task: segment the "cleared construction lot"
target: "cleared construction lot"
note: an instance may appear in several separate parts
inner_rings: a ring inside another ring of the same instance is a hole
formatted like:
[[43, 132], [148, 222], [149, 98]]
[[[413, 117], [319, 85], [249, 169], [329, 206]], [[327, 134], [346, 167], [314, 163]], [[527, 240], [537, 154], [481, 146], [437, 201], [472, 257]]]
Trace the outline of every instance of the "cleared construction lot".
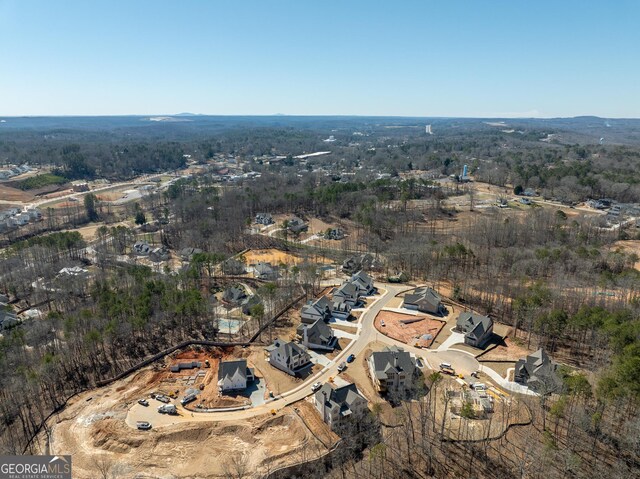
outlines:
[[[313, 407], [286, 407], [275, 415], [269, 414], [233, 421], [217, 422], [212, 414], [200, 414], [198, 419], [190, 418], [191, 412], [181, 410], [179, 416], [159, 415], [156, 410], [160, 402], [150, 399], [148, 407], [137, 405], [137, 399], [144, 396], [155, 373], [147, 369], [106, 387], [79, 395], [70, 402], [67, 408], [52, 421], [49, 448], [52, 454], [64, 453], [73, 455], [74, 478], [92, 479], [96, 477], [97, 464], [110, 470], [113, 477], [123, 478], [146, 477], [196, 477], [217, 478], [228, 477], [233, 461], [241, 461], [249, 470], [261, 473], [298, 461], [301, 453], [310, 458], [324, 453], [327, 449], [324, 443], [331, 444], [336, 440], [325, 424], [313, 416]], [[149, 431], [140, 431], [131, 427], [127, 418], [130, 409], [141, 410], [138, 421], [147, 415], [154, 427]], [[46, 436], [42, 434], [40, 445], [44, 452], [46, 445]]]
[[415, 314], [404, 314], [396, 312], [383, 310], [379, 313], [375, 319], [375, 325], [376, 329], [387, 336], [413, 346], [426, 347], [430, 347], [434, 339], [445, 324], [442, 320], [435, 319], [425, 314], [413, 315]]

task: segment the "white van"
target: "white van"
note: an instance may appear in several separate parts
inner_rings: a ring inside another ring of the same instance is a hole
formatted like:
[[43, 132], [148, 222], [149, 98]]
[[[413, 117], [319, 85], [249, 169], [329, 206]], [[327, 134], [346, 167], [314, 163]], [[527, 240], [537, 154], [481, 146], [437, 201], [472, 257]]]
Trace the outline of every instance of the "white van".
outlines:
[[442, 362], [444, 363], [440, 363], [439, 368], [442, 369], [452, 369], [452, 365], [449, 363], [448, 363]]

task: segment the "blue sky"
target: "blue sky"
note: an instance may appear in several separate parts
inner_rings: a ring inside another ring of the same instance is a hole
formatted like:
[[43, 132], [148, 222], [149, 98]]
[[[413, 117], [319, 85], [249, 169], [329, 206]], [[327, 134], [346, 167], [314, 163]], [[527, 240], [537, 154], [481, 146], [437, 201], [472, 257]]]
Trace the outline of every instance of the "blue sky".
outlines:
[[159, 114], [190, 112], [210, 114], [255, 114], [447, 116], [534, 116], [549, 117], [593, 114], [608, 117], [640, 117], [640, 1], [593, 1], [587, 0], [535, 1], [459, 0], [433, 1], [265, 0], [257, 1], [27, 0], [0, 0], [0, 115], [68, 115]]

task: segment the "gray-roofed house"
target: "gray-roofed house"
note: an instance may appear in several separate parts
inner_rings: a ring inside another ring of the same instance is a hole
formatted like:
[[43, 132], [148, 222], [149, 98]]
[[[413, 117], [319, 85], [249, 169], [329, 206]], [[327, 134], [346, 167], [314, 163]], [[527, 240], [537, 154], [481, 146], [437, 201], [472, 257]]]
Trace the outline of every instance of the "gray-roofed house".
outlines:
[[339, 228], [330, 228], [325, 234], [325, 238], [331, 240], [341, 240], [345, 238], [345, 234], [343, 230]]
[[425, 287], [416, 288], [413, 292], [405, 294], [403, 305], [404, 308], [415, 310], [432, 314], [441, 315], [446, 311], [441, 301], [441, 297], [431, 288]]
[[479, 315], [469, 312], [461, 312], [456, 323], [456, 329], [460, 332], [464, 333], [464, 343], [481, 349], [493, 334], [493, 322], [489, 317]]
[[246, 273], [245, 263], [233, 258], [230, 258], [222, 263], [222, 269], [224, 274], [229, 275], [241, 275]]
[[8, 328], [13, 326], [20, 321], [15, 313], [10, 307], [6, 306], [0, 305], [0, 329]]
[[380, 262], [375, 259], [374, 256], [368, 253], [360, 255], [351, 257], [346, 259], [343, 263], [342, 268], [343, 272], [349, 274], [353, 274], [361, 270], [379, 269], [382, 266]]
[[262, 304], [262, 298], [258, 295], [254, 294], [246, 299], [242, 302], [242, 310], [243, 314], [250, 315], [251, 313], [251, 309], [255, 306]]
[[274, 223], [274, 221], [271, 214], [267, 213], [257, 213], [255, 217], [255, 221], [257, 224], [261, 224], [266, 226]]
[[287, 225], [287, 229], [293, 233], [300, 233], [304, 232], [308, 230], [308, 225], [303, 222], [305, 221], [295, 216], [288, 220]]
[[331, 306], [331, 310], [332, 316], [336, 318], [345, 320], [349, 318], [352, 309], [351, 305], [345, 302], [341, 301], [335, 298]]
[[218, 386], [221, 392], [246, 389], [247, 383], [253, 381], [255, 378], [253, 370], [247, 367], [247, 363], [246, 359], [239, 359], [241, 360], [223, 361], [219, 364], [218, 375]]
[[542, 394], [546, 394], [562, 390], [562, 380], [557, 371], [558, 365], [552, 361], [544, 349], [539, 350], [517, 361], [514, 372], [514, 378], [515, 382], [523, 384], [533, 391]]
[[321, 319], [319, 319], [312, 324], [301, 324], [297, 329], [297, 333], [300, 338], [300, 342], [306, 347], [310, 349], [315, 349], [331, 351], [335, 348], [337, 340], [332, 329]]
[[149, 259], [154, 262], [159, 262], [166, 261], [170, 259], [170, 253], [167, 248], [163, 247], [159, 247], [152, 249], [149, 253]]
[[277, 279], [278, 276], [277, 271], [270, 263], [266, 262], [259, 262], [254, 266], [254, 270], [258, 279], [268, 280], [272, 280]]
[[417, 377], [419, 370], [417, 369], [415, 359], [411, 357], [410, 353], [405, 351], [401, 348], [394, 347], [388, 347], [381, 351], [372, 353], [367, 360], [369, 368], [370, 375], [376, 389], [379, 393], [389, 392], [393, 391], [403, 393], [413, 386], [413, 380]]
[[224, 290], [223, 297], [224, 301], [231, 304], [238, 305], [246, 299], [247, 299], [247, 295], [245, 289], [240, 286], [232, 286]]
[[203, 252], [202, 250], [198, 248], [188, 247], [187, 248], [183, 248], [180, 252], [181, 259], [184, 261], [191, 261], [193, 256], [193, 255], [198, 254]]
[[334, 389], [329, 383], [325, 383], [315, 394], [314, 398], [316, 407], [324, 422], [334, 429], [337, 425], [353, 416], [357, 417], [363, 413], [367, 407], [367, 400], [359, 393], [355, 384], [350, 384], [340, 387]]
[[301, 322], [305, 324], [312, 324], [319, 320], [325, 321], [325, 322], [330, 320], [332, 315], [331, 310], [331, 303], [327, 297], [324, 296], [303, 306], [301, 310]]
[[145, 256], [149, 254], [151, 250], [151, 248], [149, 244], [145, 242], [136, 242], [133, 247], [133, 250], [135, 254]]
[[375, 288], [373, 280], [368, 274], [361, 270], [359, 271], [350, 278], [349, 282], [353, 283], [358, 289], [360, 295], [366, 296], [371, 295], [375, 292]]
[[345, 282], [339, 287], [335, 289], [333, 293], [333, 297], [335, 301], [342, 302], [347, 304], [351, 307], [355, 307], [357, 303], [358, 305], [360, 295], [358, 287], [354, 284], [350, 282]]
[[277, 340], [272, 346], [268, 348], [269, 354], [269, 361], [271, 365], [289, 374], [294, 376], [299, 372], [311, 364], [311, 359], [309, 354], [301, 347], [295, 343], [291, 342], [284, 342]]

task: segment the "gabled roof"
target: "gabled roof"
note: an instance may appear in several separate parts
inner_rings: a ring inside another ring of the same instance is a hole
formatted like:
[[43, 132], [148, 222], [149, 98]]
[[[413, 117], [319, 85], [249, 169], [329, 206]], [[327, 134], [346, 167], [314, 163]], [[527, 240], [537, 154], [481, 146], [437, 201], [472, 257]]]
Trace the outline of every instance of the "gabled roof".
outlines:
[[479, 315], [469, 312], [461, 312], [456, 323], [458, 328], [468, 335], [477, 338], [481, 338], [489, 331], [490, 331], [493, 325], [493, 321], [488, 317]]
[[373, 288], [373, 281], [371, 277], [366, 273], [364, 271], [360, 270], [351, 277], [350, 282], [354, 283], [357, 285], [362, 285], [365, 289], [369, 289]]
[[221, 380], [234, 377], [234, 376], [239, 375], [246, 381], [247, 363], [246, 359], [240, 359], [238, 360], [226, 361], [222, 361], [219, 366], [218, 375], [218, 380]]
[[[293, 342], [279, 342], [279, 346], [277, 346], [273, 349], [282, 356], [288, 359], [293, 357], [300, 356], [304, 356], [309, 354], [297, 344]], [[278, 342], [278, 340], [275, 341]]]
[[327, 297], [324, 296], [312, 302], [303, 306], [301, 310], [301, 315], [306, 316], [324, 315], [327, 314], [327, 309], [330, 313], [331, 309], [331, 304]]
[[396, 374], [404, 372], [410, 375], [414, 374], [416, 366], [414, 360], [409, 353], [400, 348], [392, 347], [387, 347], [382, 351], [372, 353], [370, 360], [372, 361], [374, 371], [377, 379], [386, 379], [389, 374]]
[[357, 297], [359, 291], [356, 285], [351, 282], [347, 282], [341, 285], [334, 293], [334, 295], [352, 297], [354, 296]]
[[355, 384], [350, 384], [340, 387], [334, 389], [329, 383], [325, 383], [320, 390], [316, 392], [315, 398], [317, 402], [322, 403], [326, 399], [324, 406], [332, 409], [337, 408], [344, 416], [346, 412], [350, 412], [351, 408], [355, 402], [362, 401], [366, 401], [363, 396], [360, 395]]
[[525, 377], [527, 380], [527, 384], [532, 383], [536, 385], [538, 390], [543, 384], [547, 392], [555, 391], [562, 387], [562, 381], [557, 372], [557, 364], [553, 363], [545, 350], [541, 348], [537, 351], [518, 361], [516, 365], [515, 372], [515, 376]]
[[237, 286], [231, 286], [224, 291], [223, 296], [225, 301], [237, 303], [246, 298], [247, 296], [246, 292], [243, 287]]
[[331, 342], [334, 337], [333, 331], [322, 319], [318, 319], [312, 325], [302, 324], [298, 327], [297, 332], [302, 335], [306, 329], [308, 341], [313, 344], [327, 344]]
[[416, 289], [411, 293], [405, 295], [404, 302], [410, 304], [415, 304], [424, 303], [432, 305], [435, 309], [441, 302], [441, 297], [431, 288], [425, 287], [421, 287]]

